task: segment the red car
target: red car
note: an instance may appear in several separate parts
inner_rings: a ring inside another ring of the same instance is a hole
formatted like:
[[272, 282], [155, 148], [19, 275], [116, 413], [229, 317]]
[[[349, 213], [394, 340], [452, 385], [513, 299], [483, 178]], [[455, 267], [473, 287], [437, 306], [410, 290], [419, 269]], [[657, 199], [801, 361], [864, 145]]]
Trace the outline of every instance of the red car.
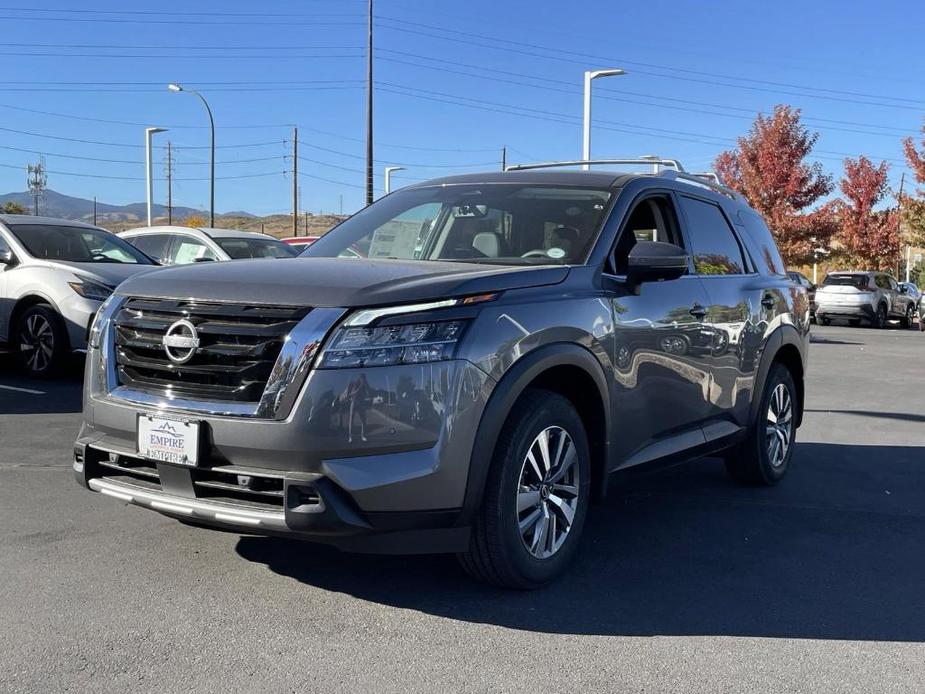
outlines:
[[306, 236], [291, 237], [280, 239], [283, 242], [296, 248], [300, 252], [306, 248], [319, 238], [319, 236], [310, 235]]

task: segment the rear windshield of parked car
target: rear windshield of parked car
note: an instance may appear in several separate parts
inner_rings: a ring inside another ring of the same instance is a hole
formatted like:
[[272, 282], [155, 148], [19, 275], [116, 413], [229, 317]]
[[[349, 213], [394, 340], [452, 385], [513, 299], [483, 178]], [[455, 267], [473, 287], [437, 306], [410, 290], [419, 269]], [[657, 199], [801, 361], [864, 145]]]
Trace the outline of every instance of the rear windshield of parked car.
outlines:
[[124, 240], [109, 232], [95, 228], [40, 224], [13, 224], [8, 227], [33, 258], [71, 262], [94, 263], [104, 263], [153, 264], [152, 260]]
[[514, 265], [541, 264], [579, 264], [585, 261], [596, 239], [611, 197], [610, 190], [561, 186], [495, 184], [468, 184], [412, 188], [397, 192], [366, 208], [327, 233], [303, 252], [303, 256], [433, 260]]
[[869, 286], [869, 276], [862, 274], [842, 274], [838, 275], [827, 275], [824, 280], [822, 286], [851, 286], [860, 289], [867, 289]]
[[282, 242], [268, 239], [224, 238], [214, 239], [222, 249], [233, 259], [274, 258], [284, 258], [293, 257], [298, 254], [298, 250]]

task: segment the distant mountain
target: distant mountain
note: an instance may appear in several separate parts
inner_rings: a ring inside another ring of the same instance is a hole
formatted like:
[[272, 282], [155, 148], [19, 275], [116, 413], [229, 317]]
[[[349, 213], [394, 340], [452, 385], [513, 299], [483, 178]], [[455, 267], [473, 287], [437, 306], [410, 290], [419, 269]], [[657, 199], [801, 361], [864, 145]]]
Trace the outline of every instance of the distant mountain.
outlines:
[[[57, 217], [67, 219], [93, 222], [93, 201], [66, 195], [47, 189], [39, 203], [39, 213], [44, 216]], [[146, 203], [142, 202], [125, 205], [114, 205], [97, 202], [97, 223], [128, 222], [145, 220], [147, 215]], [[0, 205], [9, 201], [16, 202], [31, 211], [33, 207], [33, 197], [27, 192], [16, 192], [0, 195]], [[173, 206], [173, 216], [174, 220], [181, 220], [191, 215], [208, 216], [208, 212], [187, 207]], [[166, 216], [167, 210], [165, 205], [153, 204], [152, 209], [154, 217]], [[244, 212], [233, 212], [234, 216], [254, 216]]]

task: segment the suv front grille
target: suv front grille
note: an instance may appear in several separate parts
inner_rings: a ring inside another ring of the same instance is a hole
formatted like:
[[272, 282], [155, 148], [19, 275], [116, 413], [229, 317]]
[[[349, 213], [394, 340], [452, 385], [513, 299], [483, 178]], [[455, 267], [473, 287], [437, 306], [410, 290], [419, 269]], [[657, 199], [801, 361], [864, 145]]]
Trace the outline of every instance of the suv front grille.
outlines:
[[[127, 301], [114, 319], [116, 372], [119, 384], [137, 390], [201, 400], [252, 403], [259, 402], [286, 337], [292, 329], [308, 312], [308, 308], [275, 307], [158, 299], [132, 298]], [[189, 321], [196, 329], [200, 346], [186, 363], [176, 363], [169, 359], [163, 345], [163, 338], [168, 329], [179, 320]]]

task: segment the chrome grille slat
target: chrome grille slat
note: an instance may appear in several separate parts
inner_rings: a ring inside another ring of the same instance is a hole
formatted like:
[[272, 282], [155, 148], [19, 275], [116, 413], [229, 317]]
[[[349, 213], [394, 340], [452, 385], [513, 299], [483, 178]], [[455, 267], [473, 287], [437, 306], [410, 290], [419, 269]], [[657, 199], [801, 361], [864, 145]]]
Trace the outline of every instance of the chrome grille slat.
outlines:
[[[114, 363], [118, 384], [148, 393], [244, 403], [259, 403], [278, 356], [289, 333], [310, 310], [306, 308], [257, 306], [209, 303], [181, 300], [129, 298], [113, 320], [115, 344]], [[200, 343], [193, 357], [184, 363], [175, 363], [167, 357], [162, 341], [169, 327], [181, 319], [194, 324]]]

